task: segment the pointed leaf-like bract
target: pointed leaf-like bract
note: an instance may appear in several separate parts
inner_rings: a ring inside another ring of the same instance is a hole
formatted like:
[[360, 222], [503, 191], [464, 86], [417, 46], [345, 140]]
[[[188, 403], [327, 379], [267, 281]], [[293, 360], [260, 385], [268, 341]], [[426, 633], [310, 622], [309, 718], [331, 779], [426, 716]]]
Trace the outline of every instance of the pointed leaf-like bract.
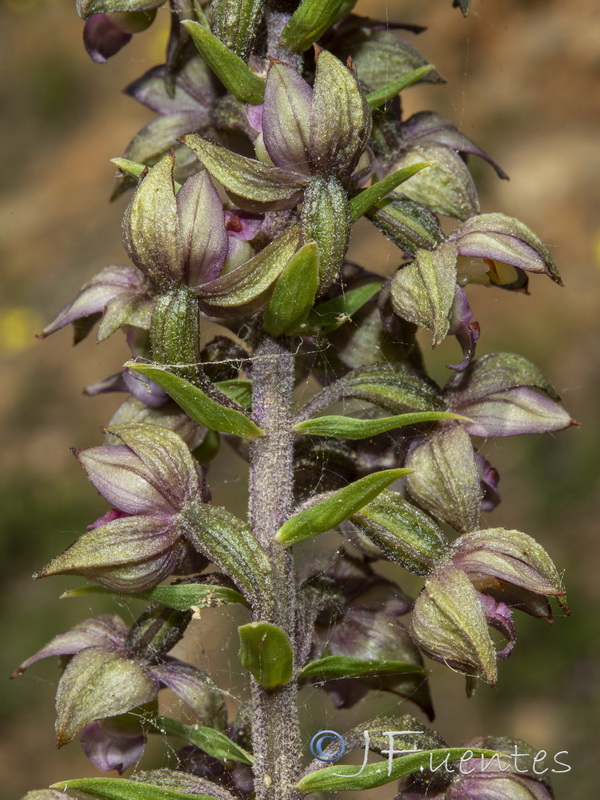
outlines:
[[277, 281], [263, 319], [266, 330], [274, 336], [293, 333], [305, 320], [314, 303], [319, 284], [319, 257], [318, 248], [315, 242], [309, 242], [292, 257]]
[[391, 490], [385, 490], [373, 501], [351, 518], [351, 522], [379, 548], [388, 559], [399, 563], [414, 574], [423, 575], [429, 574], [432, 570], [450, 551], [442, 532], [432, 518], [415, 506], [403, 499], [400, 494]]
[[266, 689], [273, 689], [287, 684], [292, 679], [294, 654], [285, 632], [277, 626], [263, 621], [249, 623], [238, 628], [240, 643], [239, 657], [243, 666], [250, 671], [257, 682]]
[[342, 678], [349, 678], [370, 677], [378, 675], [411, 674], [425, 674], [424, 668], [409, 662], [395, 661], [368, 661], [346, 656], [327, 656], [314, 661], [311, 661], [305, 665], [300, 674], [301, 678], [313, 677], [325, 680], [330, 680]]
[[158, 681], [139, 663], [119, 653], [99, 647], [92, 647], [79, 652], [68, 664], [62, 676], [57, 690], [56, 703], [57, 712], [56, 731], [59, 746], [67, 744], [81, 728], [94, 720], [117, 715], [155, 699], [158, 689]]
[[437, 519], [450, 525], [458, 531], [468, 531], [476, 529], [478, 525], [482, 495], [480, 479], [470, 438], [461, 425], [449, 423], [443, 425], [410, 452], [406, 460], [406, 466], [413, 470], [407, 481], [407, 489], [414, 500]]
[[356, 513], [391, 484], [408, 473], [407, 469], [390, 469], [368, 475], [339, 490], [320, 502], [296, 514], [286, 521], [276, 534], [276, 540], [287, 546], [330, 530]]
[[210, 429], [246, 438], [255, 438], [262, 435], [262, 431], [244, 412], [221, 404], [193, 384], [161, 367], [133, 362], [128, 362], [126, 366], [133, 371], [142, 374], [156, 383], [169, 394], [182, 409], [196, 422]]
[[181, 792], [160, 786], [125, 779], [105, 778], [85, 778], [65, 781], [54, 784], [52, 788], [59, 788], [63, 790], [71, 790], [75, 792], [80, 792], [100, 800], [219, 800], [219, 795], [211, 796], [200, 794], [191, 794], [187, 792]]
[[438, 421], [463, 418], [448, 412], [419, 412], [372, 419], [362, 419], [337, 415], [317, 417], [297, 424], [294, 429], [299, 433], [304, 434], [335, 437], [354, 440], [369, 438], [400, 427]]
[[297, 784], [298, 789], [305, 794], [317, 792], [359, 791], [385, 785], [401, 778], [433, 767], [439, 769], [443, 764], [460, 760], [462, 756], [468, 753], [473, 757], [492, 757], [495, 751], [472, 748], [444, 748], [424, 751], [392, 759], [390, 768], [382, 768], [381, 762], [367, 764], [358, 775], [360, 768], [355, 765], [336, 765], [322, 768], [303, 777]]
[[259, 104], [263, 102], [265, 84], [263, 79], [249, 69], [244, 60], [201, 24], [191, 20], [184, 20], [180, 23], [189, 32], [194, 43], [205, 61], [229, 91], [240, 100], [252, 104]]
[[297, 52], [304, 52], [324, 34], [334, 22], [343, 6], [347, 6], [347, 0], [304, 0], [294, 12], [282, 31], [281, 42]]
[[398, 170], [378, 181], [349, 200], [349, 205], [351, 217], [353, 222], [357, 221], [360, 217], [367, 213], [373, 206], [381, 201], [391, 192], [397, 187], [422, 170], [431, 166], [431, 162], [421, 161]]
[[490, 685], [494, 685], [497, 679], [496, 651], [489, 632], [485, 613], [478, 592], [465, 572], [449, 565], [443, 567], [426, 581], [424, 589], [415, 601], [411, 622], [413, 635], [419, 647], [432, 658], [467, 674], [483, 677]]
[[303, 332], [320, 331], [326, 333], [334, 331], [346, 322], [378, 292], [382, 284], [377, 282], [373, 282], [350, 290], [333, 299], [319, 304], [308, 315]]
[[[146, 592], [129, 593], [128, 597], [143, 600], [150, 603], [157, 603], [176, 610], [183, 611], [198, 608], [218, 607], [228, 604], [245, 604], [245, 599], [239, 592], [232, 588], [215, 584], [197, 584], [179, 584], [164, 586], [158, 586]], [[92, 595], [115, 594], [110, 590], [94, 586], [87, 586], [62, 593], [61, 598], [68, 598]]]
[[204, 724], [191, 726], [167, 717], [161, 716], [149, 721], [164, 735], [175, 736], [185, 739], [213, 757], [224, 761], [232, 760], [247, 764], [252, 764], [254, 759], [248, 752], [234, 742], [225, 734]]
[[434, 251], [418, 250], [414, 261], [398, 271], [392, 281], [391, 294], [394, 311], [404, 319], [429, 330], [432, 335], [434, 347], [440, 344], [448, 332], [450, 325], [450, 317], [455, 295], [456, 281], [456, 264], [457, 254], [455, 246], [451, 244], [443, 244]]
[[435, 67], [431, 64], [427, 64], [412, 71], [390, 84], [366, 95], [367, 102], [372, 109], [378, 108], [396, 97], [401, 91], [417, 82], [423, 77], [429, 73], [435, 71]]

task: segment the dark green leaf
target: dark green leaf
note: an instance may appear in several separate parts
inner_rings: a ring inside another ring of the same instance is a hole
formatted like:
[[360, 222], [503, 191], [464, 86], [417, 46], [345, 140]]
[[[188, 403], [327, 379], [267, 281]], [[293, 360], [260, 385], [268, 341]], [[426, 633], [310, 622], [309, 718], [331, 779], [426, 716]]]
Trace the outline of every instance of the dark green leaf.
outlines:
[[306, 50], [322, 36], [336, 20], [341, 9], [348, 13], [355, 4], [356, 0], [350, 4], [345, 0], [304, 0], [291, 17], [284, 28], [281, 37], [281, 43], [298, 52], [302, 52]]
[[356, 513], [388, 486], [409, 472], [404, 469], [391, 469], [377, 472], [362, 478], [339, 490], [320, 502], [292, 516], [279, 530], [275, 537], [277, 541], [287, 546], [330, 530]]
[[331, 300], [321, 303], [310, 312], [303, 327], [306, 333], [320, 331], [327, 333], [334, 331], [345, 323], [377, 293], [383, 284], [376, 282], [372, 282], [346, 292]]
[[188, 741], [208, 754], [223, 761], [231, 760], [247, 764], [252, 764], [254, 760], [252, 755], [234, 742], [225, 734], [213, 728], [203, 725], [187, 725], [168, 717], [159, 716], [152, 719], [144, 719], [152, 725], [163, 735], [176, 736]]
[[355, 765], [336, 765], [318, 770], [303, 777], [297, 784], [298, 789], [307, 794], [314, 792], [356, 791], [378, 787], [419, 771], [423, 769], [440, 768], [445, 761], [459, 761], [465, 753], [472, 753], [473, 757], [493, 757], [495, 751], [472, 748], [446, 748], [419, 752], [391, 760], [391, 769], [385, 769], [386, 762], [366, 764], [360, 775], [356, 773], [361, 769]]
[[304, 434], [335, 437], [354, 440], [372, 437], [399, 427], [451, 419], [467, 419], [448, 412], [433, 412], [418, 412], [374, 419], [361, 419], [337, 415], [318, 417], [299, 423], [294, 427], [298, 433]]
[[[127, 597], [160, 604], [180, 611], [184, 611], [195, 608], [216, 607], [223, 605], [236, 603], [245, 604], [245, 598], [237, 591], [229, 587], [209, 584], [176, 584], [178, 585], [158, 586], [146, 592], [128, 594]], [[104, 588], [95, 586], [88, 586], [63, 592], [62, 598], [68, 598], [103, 594], [116, 595], [116, 593]]]
[[194, 43], [204, 59], [226, 88], [238, 99], [251, 104], [259, 104], [263, 102], [265, 83], [263, 79], [249, 69], [246, 63], [200, 23], [189, 20], [184, 20], [180, 23], [189, 32]]
[[169, 372], [162, 367], [131, 362], [127, 362], [126, 367], [147, 377], [162, 387], [192, 419], [210, 429], [239, 436], [243, 438], [254, 438], [262, 435], [262, 431], [243, 411], [227, 407], [214, 400], [195, 385]]
[[291, 680], [293, 669], [293, 662], [294, 654], [285, 632], [277, 626], [262, 621], [245, 624], [238, 628], [240, 639], [239, 657], [243, 666], [250, 671], [257, 682], [265, 688], [270, 689], [285, 685]]
[[390, 84], [382, 88], [368, 94], [366, 97], [367, 102], [371, 108], [377, 108], [396, 97], [401, 91], [419, 81], [422, 77], [435, 70], [433, 65], [427, 64], [412, 71]]
[[357, 195], [349, 200], [349, 204], [351, 217], [353, 222], [357, 221], [360, 217], [367, 213], [375, 204], [381, 201], [392, 191], [398, 186], [422, 170], [431, 166], [433, 162], [421, 160], [397, 171], [378, 181], [370, 187], [362, 191]]
[[142, 783], [125, 779], [105, 778], [86, 778], [65, 781], [54, 784], [51, 788], [81, 792], [101, 800], [216, 800], [216, 798], [205, 795], [184, 793], [149, 784]]
[[330, 680], [344, 678], [356, 678], [368, 676], [414, 673], [425, 674], [425, 668], [410, 663], [398, 661], [367, 661], [346, 656], [328, 656], [311, 662], [305, 665], [300, 674], [301, 678], [313, 677], [325, 680]]
[[303, 323], [314, 303], [316, 293], [319, 286], [319, 256], [317, 244], [311, 241], [300, 249], [290, 260], [278, 280], [264, 315], [264, 324], [267, 331], [275, 336], [291, 333]]

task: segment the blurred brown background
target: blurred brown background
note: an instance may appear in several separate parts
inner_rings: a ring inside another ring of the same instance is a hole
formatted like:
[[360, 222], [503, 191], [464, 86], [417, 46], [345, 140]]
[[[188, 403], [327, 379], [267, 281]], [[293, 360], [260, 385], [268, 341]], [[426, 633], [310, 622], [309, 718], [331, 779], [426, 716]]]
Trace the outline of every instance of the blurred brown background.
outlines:
[[[515, 350], [537, 362], [559, 389], [569, 410], [584, 426], [557, 435], [492, 441], [484, 449], [502, 475], [503, 504], [489, 519], [489, 525], [520, 528], [539, 539], [565, 572], [573, 613], [549, 626], [521, 617], [516, 620], [521, 640], [511, 658], [502, 664], [498, 688], [483, 688], [467, 703], [461, 678], [436, 667], [432, 679], [440, 732], [454, 744], [482, 734], [511, 734], [553, 754], [564, 749], [572, 771], [555, 779], [558, 799], [594, 796], [600, 709], [600, 568], [598, 483], [600, 438], [598, 352], [600, 281], [600, 7], [595, 0], [475, 0], [467, 21], [445, 0], [426, 3], [361, 0], [356, 11], [386, 20], [423, 23], [430, 29], [420, 36], [407, 35], [448, 80], [448, 87], [417, 87], [405, 93], [407, 114], [427, 107], [443, 113], [496, 158], [511, 176], [511, 182], [499, 182], [488, 165], [473, 162], [485, 211], [498, 210], [522, 218], [552, 248], [567, 288], [534, 276], [529, 297], [472, 287], [469, 299], [483, 330], [478, 351]], [[159, 11], [160, 22], [104, 66], [92, 65], [81, 46], [81, 25], [71, 0], [0, 0], [0, 173], [0, 239], [1, 261], [0, 330], [2, 439], [0, 505], [1, 676], [54, 635], [84, 617], [110, 610], [130, 614], [107, 601], [58, 600], [61, 591], [78, 583], [66, 578], [32, 584], [29, 574], [72, 541], [105, 506], [76, 466], [67, 448], [99, 443], [99, 430], [119, 403], [119, 397], [82, 398], [81, 387], [117, 370], [127, 353], [118, 335], [98, 348], [92, 338], [72, 350], [70, 330], [39, 344], [33, 336], [98, 268], [124, 260], [119, 234], [124, 202], [108, 204], [114, 170], [109, 163], [151, 115], [118, 91], [163, 57], [167, 11]], [[59, 672], [49, 661], [1, 691], [0, 794], [10, 799], [59, 779], [95, 774], [75, 743], [57, 753], [53, 747], [53, 691]], [[375, 714], [389, 705], [374, 698], [343, 718], [307, 699], [306, 735]], [[354, 238], [355, 257], [380, 270], [394, 268], [398, 254], [364, 225]], [[243, 490], [244, 472], [235, 456], [222, 455], [212, 480], [222, 479], [219, 502]], [[200, 642], [206, 660], [216, 662], [223, 641], [216, 616]], [[447, 342], [430, 360], [437, 376], [457, 351]], [[233, 654], [235, 642], [229, 634], [223, 642]]]

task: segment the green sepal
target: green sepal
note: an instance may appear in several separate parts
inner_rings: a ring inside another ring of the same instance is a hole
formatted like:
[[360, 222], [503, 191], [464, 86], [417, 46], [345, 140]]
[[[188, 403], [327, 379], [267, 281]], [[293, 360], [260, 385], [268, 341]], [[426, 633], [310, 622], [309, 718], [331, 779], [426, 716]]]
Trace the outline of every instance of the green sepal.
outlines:
[[198, 371], [200, 333], [199, 300], [186, 285], [162, 293], [155, 299], [151, 317], [150, 338], [152, 357], [155, 362], [169, 365], [173, 372], [182, 379], [197, 381]]
[[432, 518], [419, 508], [405, 500], [399, 493], [392, 490], [385, 490], [378, 497], [350, 519], [360, 534], [368, 538], [389, 560], [399, 563], [415, 575], [428, 575], [442, 559], [448, 555], [449, 547], [441, 530]]
[[293, 428], [297, 433], [324, 436], [329, 436], [353, 440], [368, 438], [400, 427], [428, 422], [433, 422], [451, 419], [467, 419], [449, 412], [418, 412], [373, 419], [362, 419], [337, 415], [317, 417], [299, 423]]
[[263, 79], [251, 71], [241, 57], [235, 53], [201, 24], [190, 20], [184, 20], [180, 23], [189, 33], [200, 54], [209, 66], [228, 90], [241, 101], [256, 105], [263, 103], [265, 84]]
[[252, 534], [248, 524], [229, 512], [225, 508], [197, 501], [185, 507], [182, 515], [185, 526], [184, 533], [189, 542], [201, 553], [211, 560], [224, 573], [229, 576], [244, 595], [254, 603], [260, 601], [266, 605], [272, 594], [272, 567], [264, 550]]
[[433, 250], [418, 250], [414, 261], [399, 270], [392, 280], [391, 293], [392, 304], [396, 314], [408, 321], [425, 328], [431, 332], [434, 348], [441, 343], [449, 331], [451, 313], [456, 291], [457, 271], [457, 250], [454, 244], [446, 243]]
[[84, 793], [100, 800], [219, 800], [213, 796], [184, 793], [153, 785], [125, 779], [105, 778], [85, 778], [59, 782], [49, 787], [64, 791], [69, 790]]
[[144, 722], [148, 722], [157, 729], [159, 733], [169, 736], [176, 736], [186, 740], [193, 744], [204, 752], [222, 761], [232, 760], [250, 765], [254, 762], [253, 756], [230, 739], [227, 735], [216, 729], [203, 725], [188, 725], [168, 717], [160, 716], [150, 719], [144, 718]]
[[238, 56], [243, 59], [247, 58], [263, 13], [264, 0], [213, 0], [211, 7], [214, 33], [224, 44]]
[[303, 333], [307, 334], [319, 332], [328, 333], [336, 330], [351, 319], [352, 315], [359, 311], [380, 289], [383, 283], [377, 282], [370, 282], [340, 295], [315, 307], [309, 314], [303, 326]]
[[352, 678], [369, 677], [380, 675], [407, 674], [407, 673], [426, 674], [425, 668], [411, 663], [399, 661], [370, 661], [344, 656], [327, 656], [307, 663], [300, 673], [299, 678], [305, 678], [312, 677], [324, 680], [332, 680], [342, 678]]
[[337, 19], [341, 9], [347, 14], [355, 4], [356, 0], [349, 4], [347, 0], [304, 0], [291, 17], [284, 28], [281, 35], [281, 43], [297, 52], [304, 52], [326, 32]]
[[392, 191], [398, 186], [422, 170], [432, 165], [432, 162], [425, 161], [410, 165], [393, 173], [378, 181], [370, 187], [362, 191], [349, 200], [349, 208], [352, 221], [355, 222], [362, 216], [368, 212], [373, 206], [381, 201]]
[[366, 95], [367, 102], [372, 109], [378, 108], [396, 97], [401, 91], [418, 82], [422, 77], [435, 70], [433, 65], [427, 64], [412, 71], [390, 84]]
[[128, 362], [125, 366], [131, 370], [139, 373], [152, 380], [171, 396], [174, 400], [192, 420], [210, 429], [250, 439], [261, 436], [263, 432], [243, 411], [223, 405], [210, 397], [203, 391], [193, 384], [168, 371], [163, 367], [134, 362]]
[[388, 238], [406, 253], [414, 256], [418, 249], [432, 249], [443, 242], [445, 238], [436, 216], [430, 210], [410, 199], [394, 196], [375, 205], [365, 216]]
[[240, 642], [239, 658], [243, 666], [250, 671], [257, 682], [266, 689], [274, 689], [287, 684], [292, 679], [294, 654], [285, 632], [277, 626], [263, 621], [257, 621], [238, 627]]
[[335, 492], [324, 500], [294, 515], [284, 523], [276, 534], [275, 539], [282, 544], [288, 546], [330, 530], [356, 513], [379, 495], [382, 490], [411, 471], [404, 469], [391, 469], [376, 472], [366, 476]]
[[237, 198], [242, 198], [252, 202], [252, 209], [261, 210], [268, 208], [292, 205], [296, 196], [310, 180], [309, 176], [304, 176], [299, 173], [292, 173], [266, 163], [237, 154], [196, 134], [189, 134], [182, 137], [181, 141], [194, 152], [210, 174]]
[[358, 776], [357, 772], [360, 768], [355, 765], [336, 765], [318, 770], [303, 777], [295, 786], [306, 795], [315, 792], [357, 791], [378, 787], [414, 773], [433, 768], [440, 768], [445, 761], [458, 761], [467, 753], [471, 753], [473, 757], [482, 757], [491, 758], [496, 751], [473, 748], [442, 748], [440, 749], [428, 750], [394, 759], [391, 763], [391, 769], [387, 768], [387, 762], [379, 762], [367, 764]]
[[[182, 612], [190, 609], [216, 607], [228, 604], [246, 604], [243, 595], [236, 590], [229, 587], [209, 584], [178, 584], [176, 585], [158, 586], [148, 591], [128, 594], [127, 598], [139, 599], [151, 603], [156, 603]], [[99, 586], [88, 586], [66, 591], [61, 595], [61, 599], [94, 595], [113, 595], [122, 599], [122, 595]]]
[[232, 308], [234, 312], [246, 312], [251, 304], [262, 301], [265, 292], [267, 292], [283, 271], [296, 250], [300, 236], [299, 226], [295, 225], [286, 230], [252, 258], [233, 270], [202, 286], [198, 293], [203, 305], [207, 306], [209, 312], [223, 308]]
[[293, 333], [305, 320], [313, 306], [315, 298], [319, 285], [319, 256], [318, 247], [315, 242], [309, 242], [302, 247], [290, 260], [276, 283], [273, 293], [264, 314], [263, 323], [265, 328], [271, 335], [276, 336]]
[[350, 215], [346, 190], [336, 177], [321, 177], [313, 180], [305, 192], [301, 219], [302, 237], [305, 242], [314, 242], [318, 245], [320, 287], [323, 291], [338, 279], [348, 247], [352, 221]]

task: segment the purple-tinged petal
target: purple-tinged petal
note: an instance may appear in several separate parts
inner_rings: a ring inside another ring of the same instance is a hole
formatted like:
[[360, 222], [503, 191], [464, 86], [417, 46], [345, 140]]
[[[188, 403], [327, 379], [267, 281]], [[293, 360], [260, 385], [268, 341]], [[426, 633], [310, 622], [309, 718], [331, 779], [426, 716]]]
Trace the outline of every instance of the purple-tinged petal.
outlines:
[[125, 387], [125, 391], [129, 391], [134, 397], [153, 409], [162, 406], [169, 400], [169, 396], [154, 382], [129, 369], [125, 369], [122, 374], [123, 383]]
[[[486, 576], [515, 585], [542, 595], [563, 596], [565, 593], [560, 576], [553, 562], [545, 550], [535, 539], [519, 531], [495, 528], [466, 533], [453, 542], [451, 562], [469, 575], [477, 576], [478, 585], [482, 592], [486, 590]], [[490, 585], [495, 586], [497, 581], [492, 580]]]
[[190, 287], [195, 288], [216, 278], [221, 272], [227, 253], [228, 242], [222, 203], [214, 187], [206, 170], [202, 169], [193, 176], [187, 179], [177, 195], [176, 201], [180, 235], [183, 246], [183, 259], [185, 274], [185, 281]]
[[110, 508], [106, 513], [85, 528], [89, 531], [114, 521], [114, 520], [129, 516], [128, 514], [115, 508]]
[[171, 515], [178, 509], [157, 489], [152, 472], [130, 448], [124, 445], [104, 445], [75, 452], [75, 454], [96, 488], [113, 506], [129, 514], [156, 514]]
[[124, 381], [124, 372], [122, 371], [100, 381], [96, 382], [85, 387], [84, 392], [87, 396], [93, 397], [104, 393], [121, 392], [125, 392], [129, 391]]
[[174, 572], [181, 557], [180, 531], [172, 520], [143, 516], [128, 516], [113, 521], [85, 533], [70, 547], [39, 570], [35, 577], [40, 578], [56, 574], [71, 574], [86, 577], [113, 591], [128, 592], [138, 592], [152, 588]]
[[[197, 83], [201, 84], [201, 81], [191, 81], [179, 73], [176, 78], [172, 93], [167, 90], [167, 71], [165, 65], [160, 65], [149, 70], [142, 76], [128, 85], [123, 92], [160, 115], [168, 115], [187, 112], [194, 113], [199, 113], [203, 106], [202, 100], [206, 100], [207, 104], [211, 102], [212, 92], [200, 93], [199, 97], [193, 96], [190, 90]], [[206, 70], [204, 63], [197, 59], [194, 65], [195, 69]], [[184, 69], [189, 69], [189, 65], [186, 65]]]
[[111, 266], [104, 269], [83, 286], [73, 301], [63, 308], [51, 323], [45, 327], [40, 336], [43, 338], [68, 325], [86, 317], [103, 312], [108, 304], [113, 298], [121, 296], [133, 296], [146, 291], [145, 281], [141, 272], [132, 266]]
[[461, 405], [460, 412], [473, 421], [464, 423], [465, 430], [472, 436], [487, 437], [500, 437], [558, 431], [573, 425], [573, 421], [568, 413], [556, 402], [532, 389], [520, 387], [489, 395], [478, 402]]
[[501, 776], [497, 774], [485, 774], [464, 776], [451, 786], [444, 796], [445, 800], [553, 800], [553, 796], [549, 789], [541, 782], [526, 777], [506, 774]]
[[311, 114], [313, 92], [311, 88], [295, 70], [283, 63], [273, 62], [267, 75], [262, 120], [262, 129], [264, 144], [271, 159], [276, 166], [305, 174], [310, 174], [309, 165]]
[[401, 134], [403, 141], [415, 144], [423, 142], [430, 142], [443, 145], [461, 153], [476, 155], [486, 161], [494, 168], [499, 178], [508, 179], [508, 176], [496, 162], [473, 142], [442, 116], [434, 112], [424, 111], [413, 115], [401, 125]]
[[499, 582], [496, 586], [486, 586], [485, 592], [498, 600], [503, 600], [509, 607], [523, 612], [529, 615], [552, 623], [553, 615], [549, 600], [546, 596], [537, 594], [521, 587], [509, 584]]
[[244, 241], [250, 241], [257, 235], [264, 221], [264, 216], [241, 210], [227, 210], [225, 213], [225, 225], [229, 237], [238, 239]]
[[474, 356], [476, 344], [480, 335], [480, 323], [472, 321], [473, 313], [468, 302], [466, 294], [461, 287], [457, 285], [453, 305], [450, 314], [450, 326], [448, 333], [455, 336], [463, 351], [463, 360], [456, 364], [447, 366], [459, 372], [464, 371], [470, 364]]
[[558, 283], [563, 284], [547, 249], [535, 234], [519, 220], [500, 213], [490, 213], [488, 214], [477, 214], [456, 229], [450, 234], [449, 239], [456, 242], [460, 255], [488, 259], [505, 263], [529, 272], [546, 274]]
[[481, 481], [483, 496], [481, 507], [482, 512], [491, 512], [498, 506], [501, 501], [501, 497], [497, 487], [500, 479], [500, 476], [496, 469], [479, 453], [475, 452], [475, 458]]
[[123, 48], [132, 39], [132, 34], [122, 30], [107, 13], [100, 13], [89, 16], [84, 24], [83, 39], [85, 48], [92, 60], [98, 63], [104, 63]]
[[157, 426], [140, 424], [131, 424], [107, 428], [107, 432], [116, 435], [141, 460], [151, 477], [151, 482], [163, 496], [177, 510], [189, 499], [197, 496], [199, 489], [199, 477], [194, 460], [187, 446], [181, 438], [171, 430]]
[[97, 769], [103, 772], [116, 770], [121, 774], [129, 768], [136, 765], [142, 757], [146, 743], [146, 737], [138, 722], [120, 717], [91, 722], [83, 728], [80, 735], [80, 741], [84, 754]]
[[504, 636], [507, 642], [503, 649], [497, 651], [497, 658], [505, 658], [509, 656], [513, 649], [516, 642], [516, 632], [510, 609], [503, 601], [497, 601], [492, 597], [484, 593], [480, 593], [479, 597], [487, 622]]
[[203, 724], [222, 730], [227, 726], [227, 713], [224, 695], [204, 672], [190, 665], [173, 658], [168, 658], [163, 663], [155, 665], [150, 668], [154, 677], [168, 688], [196, 713]]
[[119, 616], [106, 614], [83, 621], [75, 626], [70, 630], [55, 637], [41, 649], [18, 667], [10, 677], [14, 678], [19, 676], [32, 665], [43, 659], [56, 656], [73, 655], [89, 647], [99, 647], [119, 649], [123, 646], [129, 630], [127, 626]]
[[263, 129], [263, 123], [264, 103], [259, 105], [246, 105], [246, 115], [248, 122], [251, 127], [257, 134], [261, 134]]

